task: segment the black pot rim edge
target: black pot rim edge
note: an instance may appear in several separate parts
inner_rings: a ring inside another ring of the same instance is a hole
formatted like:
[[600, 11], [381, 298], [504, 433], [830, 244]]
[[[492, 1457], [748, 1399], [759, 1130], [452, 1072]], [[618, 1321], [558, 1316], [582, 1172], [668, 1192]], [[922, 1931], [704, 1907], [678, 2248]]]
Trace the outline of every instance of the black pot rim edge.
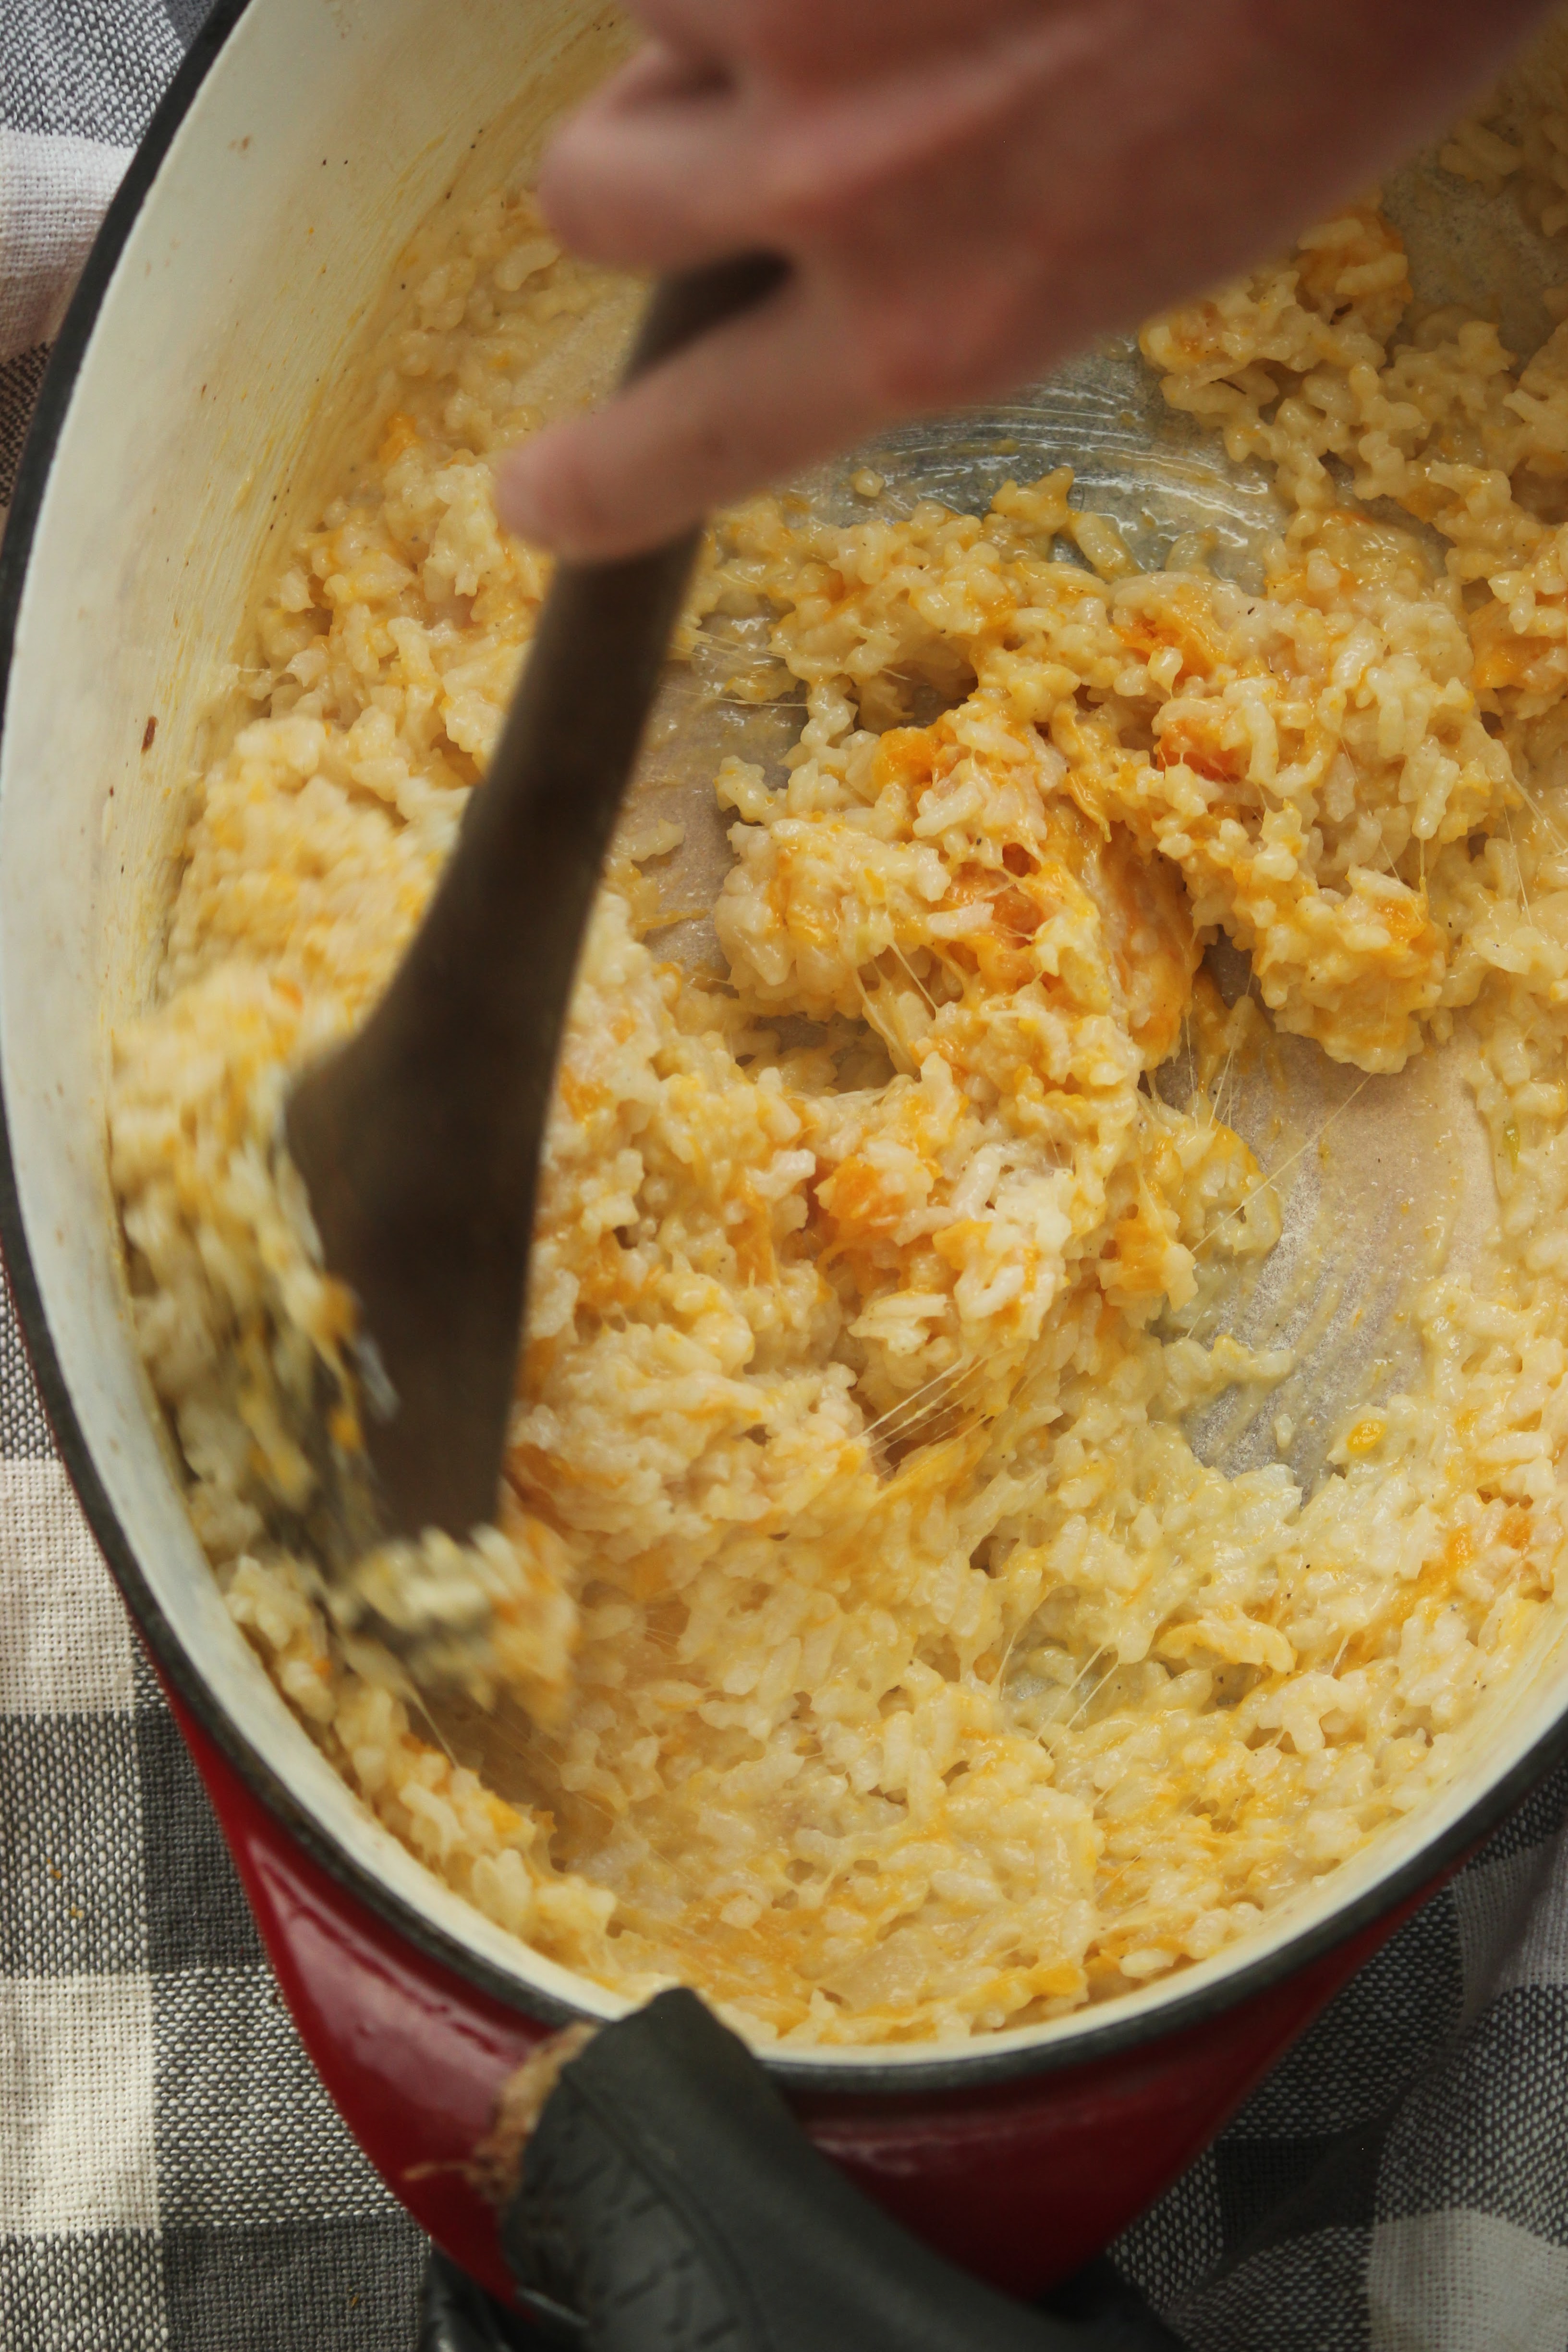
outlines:
[[[319, 1826], [217, 1702], [153, 1596], [99, 1476], [60, 1367], [29, 1252], [0, 1084], [0, 1245], [37, 1384], [65, 1465], [99, 1546], [159, 1666], [228, 1763], [330, 1877], [427, 1958], [450, 1969], [504, 2006], [554, 2026], [585, 2014], [566, 2000], [519, 1982], [416, 1911]], [[992, 2051], [972, 2042], [963, 2055], [910, 2056], [892, 2065], [871, 2058], [831, 2066], [788, 2057], [773, 2069], [790, 2091], [855, 2100], [869, 2096], [916, 2099], [1075, 2071], [1212, 2021], [1306, 1969], [1430, 1885], [1482, 1838], [1568, 1751], [1568, 1705], [1562, 1717], [1446, 1831], [1354, 1898], [1272, 1951], [1147, 2013], [1120, 2018], [1113, 2001], [1068, 2040], [1042, 2047]], [[138, 148], [95, 242], [53, 351], [18, 471], [0, 560], [0, 746], [2, 742], [20, 605], [50, 470], [100, 309], [130, 234], [181, 125], [250, 0], [216, 0]]]

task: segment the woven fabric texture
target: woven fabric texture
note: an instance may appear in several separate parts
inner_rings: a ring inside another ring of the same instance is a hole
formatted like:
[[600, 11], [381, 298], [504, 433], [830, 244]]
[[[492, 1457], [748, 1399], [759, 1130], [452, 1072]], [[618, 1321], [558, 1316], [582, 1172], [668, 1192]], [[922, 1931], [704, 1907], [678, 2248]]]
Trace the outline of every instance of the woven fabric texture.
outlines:
[[411, 2344], [423, 2241], [365, 2165], [326, 2099], [282, 2006], [203, 1792], [58, 1463], [37, 1447], [37, 1409], [19, 1384], [0, 1397], [0, 2342], [11, 2352], [403, 2352]]
[[[410, 2352], [426, 2243], [357, 2150], [320, 2085], [282, 2005], [206, 1800], [56, 1458], [7, 1301], [0, 1318], [0, 2339], [4, 2352]], [[0, 509], [6, 503], [53, 335], [101, 215], [203, 10], [147, 0], [0, 0]]]
[[[281, 2005], [206, 1801], [57, 1463], [7, 1304], [0, 1311], [0, 2347], [28, 2352], [412, 2352], [423, 2242], [362, 2160], [321, 2089]], [[1121, 2266], [1199, 2352], [1565, 2352], [1568, 2328], [1568, 1771], [1540, 1788], [1476, 1859], [1357, 1977], [1204, 2158], [1112, 2251]], [[95, 224], [204, 11], [204, 0], [5, 0], [0, 8], [0, 509], [5, 503], [54, 332]]]

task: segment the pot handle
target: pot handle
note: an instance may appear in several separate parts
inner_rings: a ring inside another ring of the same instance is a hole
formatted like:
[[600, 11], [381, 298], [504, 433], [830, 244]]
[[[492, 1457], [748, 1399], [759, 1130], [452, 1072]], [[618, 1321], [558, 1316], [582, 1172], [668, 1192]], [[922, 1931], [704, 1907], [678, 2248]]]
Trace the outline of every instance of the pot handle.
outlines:
[[[956, 2269], [910, 2237], [816, 2149], [752, 2053], [687, 1990], [674, 1990], [599, 2034], [563, 2069], [526, 2150], [520, 2186], [501, 2217], [502, 2247], [528, 2299], [575, 2317], [584, 2352], [1182, 2352], [1178, 2339], [1124, 2291], [1078, 2296], [1098, 2313], [1087, 2322], [1028, 2309]], [[427, 2336], [424, 2352], [488, 2352], [507, 2336]]]
[[508, 2311], [437, 2248], [430, 2252], [421, 2289], [416, 2352], [542, 2352], [542, 2347], [558, 2341], [582, 2348], [583, 2337], [580, 2326], [556, 2335], [542, 2335]]

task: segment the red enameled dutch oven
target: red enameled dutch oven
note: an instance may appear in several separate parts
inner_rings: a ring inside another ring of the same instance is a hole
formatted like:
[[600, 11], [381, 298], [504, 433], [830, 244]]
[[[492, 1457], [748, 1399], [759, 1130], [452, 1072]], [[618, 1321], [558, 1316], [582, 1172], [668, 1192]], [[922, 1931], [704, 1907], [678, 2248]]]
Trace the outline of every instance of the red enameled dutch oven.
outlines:
[[[548, 124], [625, 51], [628, 28], [585, 0], [218, 0], [111, 209], [53, 358], [0, 558], [0, 1059], [5, 1130], [0, 1234], [44, 1399], [89, 1519], [169, 1688], [305, 2042], [350, 2126], [395, 2192], [443, 2247], [501, 2296], [510, 2294], [490, 2214], [455, 2174], [415, 2169], [466, 2154], [488, 2123], [499, 2083], [542, 2034], [574, 2016], [620, 2013], [604, 1991], [531, 1953], [457, 1899], [379, 1827], [318, 1753], [230, 1622], [192, 1530], [132, 1343], [105, 1158], [103, 1102], [110, 1032], [149, 989], [198, 717], [220, 680], [249, 583], [295, 510], [309, 425], [408, 236], [488, 148], [479, 138], [506, 100], [505, 160], [535, 150]], [[1520, 1678], [1488, 1744], [1432, 1801], [1241, 1946], [1091, 2011], [964, 2046], [780, 2055], [766, 2063], [820, 2146], [921, 2237], [1009, 2290], [1035, 2293], [1076, 2268], [1171, 2182], [1341, 1984], [1568, 1745], [1568, 1695], [1553, 1653]]]

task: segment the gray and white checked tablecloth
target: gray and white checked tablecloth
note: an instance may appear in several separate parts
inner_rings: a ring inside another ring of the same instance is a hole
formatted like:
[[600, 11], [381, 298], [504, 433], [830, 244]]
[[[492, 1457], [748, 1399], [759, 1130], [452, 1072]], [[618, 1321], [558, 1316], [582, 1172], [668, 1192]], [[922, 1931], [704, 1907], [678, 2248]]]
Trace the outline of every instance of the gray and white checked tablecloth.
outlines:
[[[0, 2352], [412, 2352], [423, 2242], [367, 2169], [325, 2099], [282, 2009], [206, 1803], [55, 1459], [8, 1309], [0, 1314]], [[1114, 2253], [1194, 2352], [1568, 2352], [1568, 1770], [1537, 1791], [1470, 1865], [1352, 1984], [1211, 2150]], [[98, 215], [203, 14], [205, 0], [0, 0], [0, 508], [4, 508], [47, 350]]]
[[[57, 1461], [6, 1303], [0, 1311], [0, 2352], [412, 2352], [425, 2242], [351, 2142], [305, 2057], [267, 1965], [205, 1798]], [[4, 509], [52, 336], [101, 212], [203, 14], [203, 0], [0, 0], [0, 509]]]

